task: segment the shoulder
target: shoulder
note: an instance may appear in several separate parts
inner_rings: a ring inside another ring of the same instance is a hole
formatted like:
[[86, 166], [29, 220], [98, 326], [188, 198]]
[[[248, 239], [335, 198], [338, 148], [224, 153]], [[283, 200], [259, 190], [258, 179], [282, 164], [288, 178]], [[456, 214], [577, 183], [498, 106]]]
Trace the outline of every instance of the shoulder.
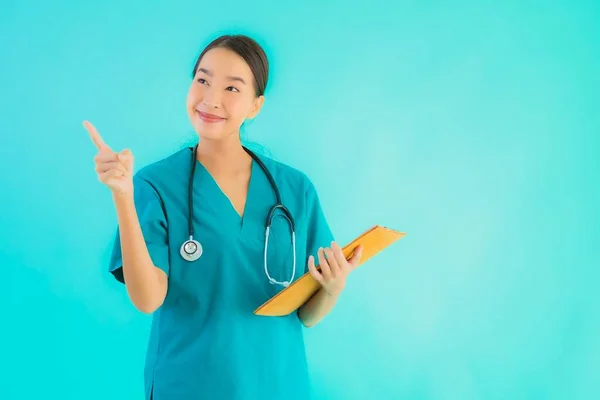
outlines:
[[190, 168], [191, 162], [191, 150], [188, 146], [143, 167], [134, 174], [134, 184], [148, 184], [158, 190], [158, 188], [164, 185], [169, 185], [185, 174], [184, 171]]
[[296, 167], [261, 154], [257, 154], [271, 174], [279, 186], [284, 186], [296, 193], [310, 194], [315, 191], [315, 188], [313, 182], [307, 174]]

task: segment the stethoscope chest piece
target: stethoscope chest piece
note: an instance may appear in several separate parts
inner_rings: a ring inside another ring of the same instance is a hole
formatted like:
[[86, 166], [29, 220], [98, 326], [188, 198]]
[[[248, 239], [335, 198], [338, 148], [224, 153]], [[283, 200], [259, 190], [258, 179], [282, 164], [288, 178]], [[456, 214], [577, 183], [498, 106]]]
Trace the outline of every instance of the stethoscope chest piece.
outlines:
[[180, 249], [180, 253], [183, 258], [188, 261], [194, 261], [200, 258], [202, 254], [203, 250], [201, 244], [197, 241], [191, 238], [189, 240], [185, 241], [182, 245]]

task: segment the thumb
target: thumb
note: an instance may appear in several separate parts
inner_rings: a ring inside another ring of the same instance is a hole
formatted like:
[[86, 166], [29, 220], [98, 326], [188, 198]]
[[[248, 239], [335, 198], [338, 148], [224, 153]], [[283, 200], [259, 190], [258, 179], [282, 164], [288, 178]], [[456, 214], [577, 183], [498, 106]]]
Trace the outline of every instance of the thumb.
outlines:
[[352, 268], [356, 268], [359, 264], [362, 256], [363, 251], [363, 247], [361, 244], [354, 252], [352, 256], [349, 261], [349, 262], [352, 267]]
[[119, 161], [123, 163], [126, 167], [127, 169], [131, 170], [133, 162], [133, 156], [132, 152], [128, 149], [125, 149], [118, 153], [118, 157]]

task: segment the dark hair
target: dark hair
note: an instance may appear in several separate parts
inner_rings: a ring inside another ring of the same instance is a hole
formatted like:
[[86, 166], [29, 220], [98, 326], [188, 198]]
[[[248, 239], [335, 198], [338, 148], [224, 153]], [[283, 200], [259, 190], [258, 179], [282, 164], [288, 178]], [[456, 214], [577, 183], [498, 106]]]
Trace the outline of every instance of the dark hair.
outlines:
[[209, 43], [199, 56], [192, 72], [192, 79], [195, 75], [202, 58], [206, 52], [214, 48], [226, 48], [236, 53], [246, 61], [252, 71], [254, 78], [254, 84], [256, 96], [260, 96], [264, 94], [266, 89], [268, 78], [269, 66], [267, 57], [262, 47], [253, 39], [244, 35], [222, 35]]

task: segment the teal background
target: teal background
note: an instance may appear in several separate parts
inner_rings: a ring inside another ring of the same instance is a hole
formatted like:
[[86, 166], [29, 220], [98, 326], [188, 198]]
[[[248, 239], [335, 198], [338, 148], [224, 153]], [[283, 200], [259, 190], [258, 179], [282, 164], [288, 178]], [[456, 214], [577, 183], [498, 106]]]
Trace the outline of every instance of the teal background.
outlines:
[[142, 370], [150, 318], [135, 311], [122, 287], [106, 271], [116, 219], [108, 190], [97, 181], [93, 165], [94, 147], [81, 123], [89, 118], [113, 148], [132, 148], [138, 168], [173, 152], [194, 136], [184, 108], [191, 68], [203, 45], [221, 32], [251, 33], [265, 46], [271, 61], [271, 78], [263, 113], [245, 128], [245, 136], [275, 158], [305, 171], [317, 186], [332, 229], [343, 244], [376, 222], [407, 232], [407, 236], [355, 272], [340, 303], [322, 324], [305, 332], [317, 399], [594, 399], [600, 397], [600, 297], [597, 286], [600, 279], [600, 136], [600, 2], [543, 2], [349, 2], [175, 2], [110, 0], [91, 2], [3, 1], [0, 13], [1, 204], [0, 263], [2, 274], [0, 340], [0, 398], [5, 400], [48, 399], [142, 399]]

